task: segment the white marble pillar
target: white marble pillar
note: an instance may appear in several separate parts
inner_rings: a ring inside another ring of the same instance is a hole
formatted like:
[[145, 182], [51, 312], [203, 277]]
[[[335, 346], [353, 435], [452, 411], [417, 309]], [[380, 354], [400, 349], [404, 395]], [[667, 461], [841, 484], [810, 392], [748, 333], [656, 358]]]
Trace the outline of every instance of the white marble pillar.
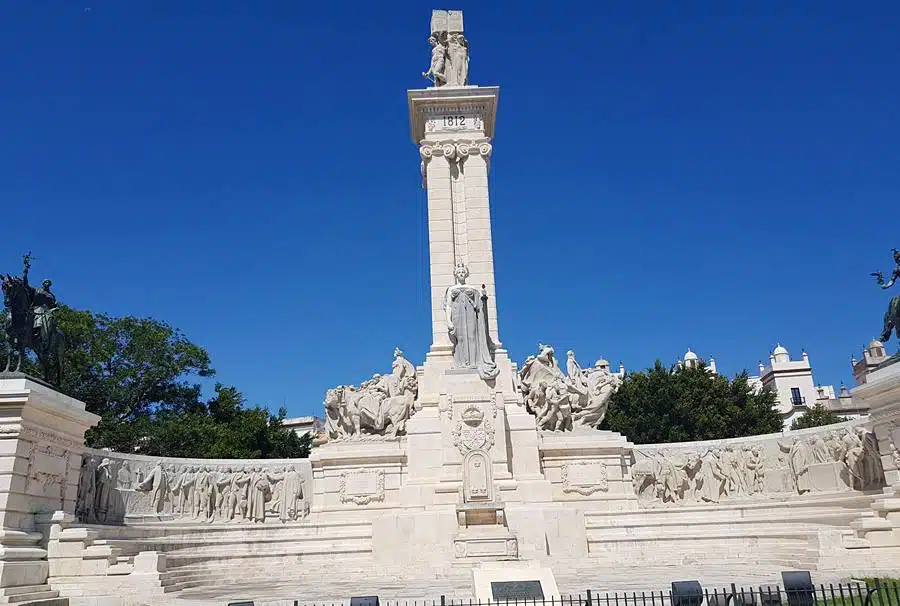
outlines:
[[422, 167], [423, 185], [427, 190], [433, 340], [431, 352], [439, 354], [449, 351], [450, 345], [442, 305], [445, 292], [452, 283], [455, 263], [464, 262], [470, 270], [469, 283], [476, 286], [485, 285], [488, 297], [489, 333], [495, 344], [500, 348], [491, 237], [491, 220], [488, 184], [489, 162], [499, 89], [495, 87], [462, 87], [413, 90], [408, 92], [412, 138], [419, 146]]

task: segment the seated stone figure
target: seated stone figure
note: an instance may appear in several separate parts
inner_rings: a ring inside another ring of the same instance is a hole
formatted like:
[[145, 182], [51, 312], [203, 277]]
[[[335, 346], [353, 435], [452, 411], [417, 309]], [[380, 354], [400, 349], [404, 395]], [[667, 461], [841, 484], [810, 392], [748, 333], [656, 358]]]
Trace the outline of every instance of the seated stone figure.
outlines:
[[405, 432], [405, 423], [414, 411], [414, 404], [417, 393], [417, 379], [414, 366], [404, 358], [401, 350], [395, 349], [391, 373], [387, 375], [376, 374], [370, 379], [361, 383], [359, 387], [351, 386], [339, 386], [327, 391], [325, 401], [326, 429], [329, 439], [336, 440], [359, 437], [365, 434], [394, 438]]

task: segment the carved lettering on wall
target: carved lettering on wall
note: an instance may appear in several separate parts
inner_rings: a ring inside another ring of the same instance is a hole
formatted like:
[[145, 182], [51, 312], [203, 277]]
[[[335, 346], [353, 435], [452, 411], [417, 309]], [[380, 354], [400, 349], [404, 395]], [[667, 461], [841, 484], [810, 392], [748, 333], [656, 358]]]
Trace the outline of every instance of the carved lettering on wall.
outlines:
[[366, 505], [372, 502], [383, 501], [385, 495], [383, 470], [370, 470], [366, 471], [359, 471], [345, 472], [341, 475], [340, 484], [340, 497], [342, 502], [352, 502], [358, 505]]
[[562, 489], [564, 493], [576, 493], [587, 496], [596, 492], [608, 490], [608, 477], [607, 466], [601, 462], [580, 462], [564, 464], [561, 471]]
[[467, 112], [454, 112], [428, 117], [425, 123], [425, 132], [466, 131], [481, 131], [484, 127], [483, 119], [481, 113]]

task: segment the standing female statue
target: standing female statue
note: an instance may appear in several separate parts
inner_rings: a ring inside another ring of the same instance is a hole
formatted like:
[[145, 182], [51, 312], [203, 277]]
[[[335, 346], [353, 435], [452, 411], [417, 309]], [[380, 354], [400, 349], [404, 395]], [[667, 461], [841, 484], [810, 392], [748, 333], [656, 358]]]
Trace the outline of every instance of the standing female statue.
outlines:
[[470, 272], [462, 262], [456, 264], [455, 273], [455, 284], [447, 289], [444, 299], [444, 307], [448, 329], [453, 348], [455, 368], [476, 368], [483, 380], [494, 379], [499, 374], [489, 343], [487, 323], [485, 313], [486, 294], [465, 282]]

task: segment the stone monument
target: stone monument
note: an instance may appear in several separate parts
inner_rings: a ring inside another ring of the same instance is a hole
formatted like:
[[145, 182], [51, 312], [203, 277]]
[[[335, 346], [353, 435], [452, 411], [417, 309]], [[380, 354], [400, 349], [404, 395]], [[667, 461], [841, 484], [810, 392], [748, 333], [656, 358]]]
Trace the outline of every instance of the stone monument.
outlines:
[[[0, 442], [5, 456], [0, 489], [0, 603], [60, 596], [112, 604], [172, 603], [172, 597], [230, 600], [252, 596], [278, 601], [302, 595], [312, 603], [346, 599], [348, 577], [384, 599], [553, 599], [590, 588], [660, 590], [675, 578], [701, 570], [704, 583], [773, 582], [784, 567], [824, 571], [833, 580], [849, 574], [900, 573], [900, 363], [877, 369], [854, 396], [871, 402], [872, 419], [778, 434], [713, 441], [633, 446], [623, 435], [597, 429], [625, 372], [613, 373], [604, 359], [584, 369], [570, 350], [561, 364], [552, 345], [542, 344], [520, 367], [511, 361], [499, 338], [488, 183], [499, 89], [469, 84], [469, 58], [461, 11], [434, 11], [431, 23], [430, 87], [408, 91], [409, 118], [427, 193], [431, 294], [431, 346], [418, 368], [396, 347], [389, 371], [326, 391], [324, 404], [326, 443], [315, 448], [308, 460], [205, 460], [168, 458], [84, 448], [83, 431], [99, 420], [80, 403], [23, 376], [0, 376]], [[55, 302], [48, 287], [33, 296], [24, 277], [3, 285], [8, 297], [19, 297], [19, 335], [44, 333]]]

